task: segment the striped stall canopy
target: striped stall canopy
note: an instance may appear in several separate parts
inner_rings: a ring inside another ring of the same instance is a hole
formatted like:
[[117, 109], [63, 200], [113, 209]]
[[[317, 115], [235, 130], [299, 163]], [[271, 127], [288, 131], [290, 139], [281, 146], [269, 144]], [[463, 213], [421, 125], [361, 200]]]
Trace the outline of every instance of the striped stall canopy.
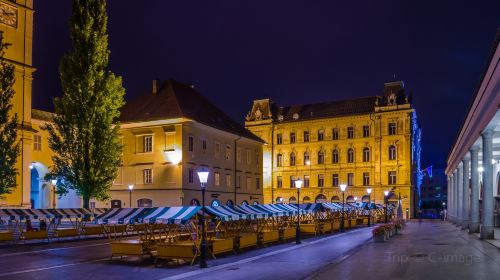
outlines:
[[342, 209], [342, 205], [339, 203], [321, 203], [322, 207], [323, 207], [330, 210], [335, 211], [341, 211]]
[[206, 211], [210, 214], [215, 216], [221, 220], [224, 221], [230, 221], [246, 219], [250, 219], [253, 217], [250, 213], [244, 212], [244, 211], [240, 209], [236, 209], [232, 206], [205, 206], [205, 211]]
[[[297, 213], [297, 204], [272, 204], [274, 207], [282, 210], [288, 213], [288, 215], [292, 214], [296, 215]], [[313, 212], [313, 210], [309, 209], [304, 209], [299, 207], [299, 214], [307, 214]]]
[[64, 218], [84, 218], [97, 216], [88, 209], [82, 208], [73, 208], [71, 209], [0, 209], [0, 218], [5, 219], [15, 220], [34, 219], [41, 219]]
[[259, 219], [271, 217], [274, 215], [272, 213], [257, 206], [261, 206], [259, 205], [235, 205], [234, 208], [239, 211], [242, 212], [246, 213], [247, 217], [251, 219]]
[[187, 222], [200, 211], [202, 207], [198, 206], [186, 206], [182, 207], [164, 207], [152, 208], [155, 209], [143, 218], [143, 222], [148, 223], [156, 223], [154, 222], [171, 224], [175, 223], [178, 224]]
[[327, 208], [323, 206], [323, 203], [303, 203], [305, 204], [300, 204], [300, 208], [306, 210], [306, 211], [310, 211], [315, 212], [325, 208]]
[[148, 214], [152, 212], [156, 208], [112, 208], [102, 214], [97, 216], [94, 221], [95, 223], [104, 224], [133, 224], [138, 222], [142, 222], [142, 218], [143, 218]]

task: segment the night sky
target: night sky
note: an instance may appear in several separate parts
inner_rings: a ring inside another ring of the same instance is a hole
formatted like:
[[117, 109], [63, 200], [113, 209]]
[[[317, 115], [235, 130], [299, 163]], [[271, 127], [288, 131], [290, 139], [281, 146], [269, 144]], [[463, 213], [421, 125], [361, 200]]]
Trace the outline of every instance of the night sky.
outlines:
[[[495, 34], [500, 24], [500, 1], [372, 1], [338, 1], [330, 0], [300, 1], [284, 0], [220, 1], [110, 0], [108, 5], [110, 44], [110, 69], [123, 77], [127, 100], [150, 89], [152, 78], [173, 79], [194, 84], [198, 90], [231, 116], [242, 123], [254, 99], [269, 97], [280, 105], [289, 105], [377, 95], [382, 95], [383, 83], [392, 80], [394, 76], [405, 81], [408, 90], [413, 92], [415, 105], [423, 130], [423, 161], [424, 165], [444, 166], [449, 151], [455, 139], [487, 61]], [[68, 23], [71, 10], [71, 1], [35, 0], [34, 65], [37, 69], [34, 80], [33, 108], [52, 110], [52, 96], [61, 96], [58, 67], [61, 56], [70, 50]]]

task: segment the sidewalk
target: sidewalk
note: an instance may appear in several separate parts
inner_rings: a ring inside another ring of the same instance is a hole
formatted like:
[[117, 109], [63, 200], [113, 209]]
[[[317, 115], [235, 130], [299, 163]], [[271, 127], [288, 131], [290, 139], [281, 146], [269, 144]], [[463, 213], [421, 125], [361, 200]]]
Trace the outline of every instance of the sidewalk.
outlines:
[[334, 276], [339, 279], [362, 279], [368, 277], [374, 279], [498, 279], [500, 272], [500, 250], [488, 243], [477, 239], [476, 237], [458, 229], [453, 225], [446, 222], [436, 221], [425, 221], [420, 224], [415, 221], [408, 224], [402, 235], [396, 236], [387, 242], [379, 243], [372, 242], [361, 248], [358, 252], [342, 262], [328, 266], [309, 279], [330, 279]]

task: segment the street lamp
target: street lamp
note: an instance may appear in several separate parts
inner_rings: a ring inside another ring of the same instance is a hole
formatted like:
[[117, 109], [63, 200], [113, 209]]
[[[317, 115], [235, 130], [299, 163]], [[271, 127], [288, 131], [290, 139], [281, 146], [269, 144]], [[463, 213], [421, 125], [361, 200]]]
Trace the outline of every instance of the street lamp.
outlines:
[[132, 208], [132, 191], [134, 187], [133, 183], [132, 185], [131, 183], [129, 186], [128, 184], [129, 194], [129, 207]]
[[340, 231], [343, 232], [344, 232], [344, 210], [345, 198], [344, 200], [345, 195], [345, 191], [347, 187], [347, 185], [345, 184], [340, 184], [340, 186], [339, 186], [342, 193], [342, 209], [341, 218]]
[[297, 216], [296, 235], [296, 244], [300, 244], [301, 243], [300, 228], [300, 217], [299, 213], [300, 209], [299, 207], [300, 197], [300, 190], [302, 186], [303, 181], [299, 178], [296, 180], [295, 181], [295, 186], [297, 190]]
[[369, 214], [368, 221], [368, 225], [370, 228], [371, 224], [371, 194], [372, 190], [371, 188], [367, 188], [366, 190], [368, 194], [369, 201], [368, 206], [368, 216]]
[[52, 187], [53, 185], [52, 190], [53, 191], [52, 198], [52, 208], [55, 209], [56, 207], [56, 193], [57, 183], [57, 179], [51, 179]]
[[384, 191], [385, 207], [385, 223], [389, 222], [388, 221], [388, 199], [389, 191], [387, 190]]
[[207, 245], [206, 242], [205, 221], [205, 191], [208, 179], [209, 172], [207, 171], [198, 171], [197, 173], [199, 178], [202, 195], [202, 215], [201, 219], [202, 235], [201, 245], [200, 260], [200, 268], [207, 268], [206, 255], [206, 249]]

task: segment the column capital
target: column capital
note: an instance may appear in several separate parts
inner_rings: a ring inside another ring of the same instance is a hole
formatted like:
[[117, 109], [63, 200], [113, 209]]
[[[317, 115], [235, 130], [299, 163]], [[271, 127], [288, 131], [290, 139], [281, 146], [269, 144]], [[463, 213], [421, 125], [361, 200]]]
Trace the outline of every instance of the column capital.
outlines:
[[480, 147], [476, 145], [477, 146], [473, 146], [470, 148], [470, 152], [473, 153], [478, 153], [480, 149]]
[[493, 129], [486, 129], [482, 131], [481, 134], [483, 137], [490, 138], [492, 137], [494, 132]]

